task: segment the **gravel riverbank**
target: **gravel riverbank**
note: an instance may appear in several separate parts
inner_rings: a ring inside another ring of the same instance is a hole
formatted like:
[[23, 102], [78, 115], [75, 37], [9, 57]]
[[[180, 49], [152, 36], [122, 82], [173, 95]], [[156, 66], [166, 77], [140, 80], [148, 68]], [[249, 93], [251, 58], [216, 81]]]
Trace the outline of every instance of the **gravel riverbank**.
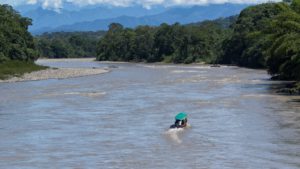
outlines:
[[106, 69], [94, 68], [60, 68], [56, 69], [50, 68], [49, 69], [27, 73], [20, 77], [13, 77], [6, 80], [0, 80], [0, 82], [11, 82], [30, 81], [38, 80], [55, 79], [61, 79], [78, 77], [91, 75], [95, 75], [109, 72], [110, 71]]
[[[10, 79], [0, 80], [0, 83], [8, 83], [13, 82], [30, 81], [40, 80], [53, 79], [59, 79], [72, 78], [84, 76], [95, 75], [109, 72], [110, 71], [108, 68], [100, 67], [102, 68], [96, 67], [83, 67], [77, 66], [78, 64], [90, 62], [94, 62], [95, 58], [80, 58], [76, 59], [40, 59], [36, 61], [36, 64], [40, 65], [49, 66], [50, 68], [44, 70], [36, 71], [30, 73], [26, 73], [21, 76], [17, 76], [9, 78]], [[66, 64], [64, 63], [68, 63], [68, 65], [76, 65], [73, 67], [67, 67], [61, 66], [59, 67], [55, 66], [55, 65]], [[53, 67], [51, 63], [55, 63]], [[59, 64], [56, 63], [60, 62]]]

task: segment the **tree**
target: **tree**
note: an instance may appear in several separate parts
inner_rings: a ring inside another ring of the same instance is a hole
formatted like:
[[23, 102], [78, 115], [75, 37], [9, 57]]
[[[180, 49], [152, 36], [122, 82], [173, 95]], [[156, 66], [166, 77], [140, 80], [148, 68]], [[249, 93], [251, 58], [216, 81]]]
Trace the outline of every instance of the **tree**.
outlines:
[[27, 29], [30, 24], [31, 26], [31, 19], [23, 17], [10, 6], [8, 5], [0, 5], [0, 58], [0, 62], [7, 60], [15, 60], [28, 61], [32, 61], [38, 58], [38, 54], [35, 47], [34, 43], [33, 38]]
[[108, 31], [103, 38], [100, 39], [97, 46], [97, 60], [110, 60], [114, 61], [118, 60], [123, 61], [148, 62], [157, 62], [188, 63], [203, 61], [209, 63], [213, 63], [221, 52], [221, 43], [231, 32], [228, 27], [223, 25], [229, 25], [228, 22], [234, 20], [225, 18], [223, 22], [222, 18], [215, 21], [206, 21], [202, 23], [187, 25], [180, 25], [178, 22], [172, 25], [162, 24], [158, 27], [140, 26], [135, 29], [124, 29], [122, 25], [115, 23], [111, 24]]
[[277, 31], [265, 31], [271, 35], [274, 42], [271, 46], [268, 51], [268, 55], [267, 62], [270, 74], [276, 75], [282, 79], [295, 80], [300, 80], [300, 30], [300, 0], [295, 0], [291, 3], [290, 8], [285, 10], [285, 12], [277, 16], [274, 20], [270, 21], [270, 26]]
[[241, 12], [237, 21], [233, 26], [233, 35], [223, 42], [223, 47], [224, 53], [220, 58], [220, 63], [227, 63], [256, 68], [266, 67], [271, 75], [276, 76], [280, 79], [296, 80], [300, 80], [300, 21], [300, 0], [294, 0], [292, 1], [286, 1], [279, 3], [273, 3], [263, 4], [247, 8]]
[[268, 46], [269, 42], [268, 38], [266, 38], [265, 33], [260, 32], [268, 28], [268, 23], [270, 20], [286, 10], [289, 7], [285, 4], [279, 3], [267, 3], [249, 7], [242, 11], [239, 16], [236, 22], [233, 26], [233, 35], [228, 39], [224, 41], [223, 45], [224, 55], [219, 59], [220, 63], [231, 64], [235, 64], [248, 67], [255, 68], [261, 68], [266, 67], [265, 56], [266, 56], [264, 52]]
[[[96, 56], [97, 44], [98, 40], [103, 36], [104, 32], [105, 31], [99, 31], [97, 32], [65, 32], [45, 33], [43, 34], [35, 37], [35, 42], [40, 55], [41, 56], [50, 58], [63, 57], [69, 58], [86, 57], [94, 57]], [[63, 56], [57, 54], [56, 52], [58, 47], [55, 43], [58, 41], [65, 49], [65, 54], [63, 54]]]

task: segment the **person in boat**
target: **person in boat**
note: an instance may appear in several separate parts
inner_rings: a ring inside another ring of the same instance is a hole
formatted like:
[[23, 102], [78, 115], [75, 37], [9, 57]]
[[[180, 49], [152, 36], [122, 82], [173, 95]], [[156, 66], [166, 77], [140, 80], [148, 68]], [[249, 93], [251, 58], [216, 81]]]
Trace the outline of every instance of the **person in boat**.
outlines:
[[182, 112], [178, 114], [177, 114], [175, 118], [175, 122], [174, 124], [169, 127], [171, 128], [183, 128], [187, 126], [187, 114], [183, 112]]

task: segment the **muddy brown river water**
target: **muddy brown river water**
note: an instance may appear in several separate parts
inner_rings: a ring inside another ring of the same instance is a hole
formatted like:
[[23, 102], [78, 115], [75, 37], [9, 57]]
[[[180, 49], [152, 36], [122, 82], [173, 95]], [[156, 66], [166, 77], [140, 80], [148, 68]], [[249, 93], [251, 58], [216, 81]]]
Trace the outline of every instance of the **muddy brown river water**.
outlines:
[[[275, 93], [276, 88], [283, 82], [268, 81], [269, 77], [265, 71], [231, 67], [212, 68], [208, 66], [192, 65], [156, 65], [116, 63], [111, 72], [105, 74], [58, 80], [52, 79], [48, 80], [10, 83], [0, 83], [0, 168], [7, 169], [85, 168], [123, 169], [169, 169], [181, 169], [185, 168], [194, 169], [225, 169], [230, 168], [253, 169], [263, 168], [267, 169], [300, 168], [300, 97], [279, 95]], [[112, 63], [69, 61], [54, 62], [45, 61], [41, 64], [59, 67], [111, 67]], [[191, 128], [176, 132], [169, 132], [168, 128], [174, 121], [174, 116], [181, 111], [187, 111]]]

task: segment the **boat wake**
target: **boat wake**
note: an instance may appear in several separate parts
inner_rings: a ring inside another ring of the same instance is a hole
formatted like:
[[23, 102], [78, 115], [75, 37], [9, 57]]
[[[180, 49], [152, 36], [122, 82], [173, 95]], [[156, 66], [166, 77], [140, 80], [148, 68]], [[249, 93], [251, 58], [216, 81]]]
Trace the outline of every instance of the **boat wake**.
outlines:
[[184, 128], [171, 128], [166, 131], [165, 134], [169, 138], [173, 141], [174, 141], [179, 144], [182, 143], [182, 139], [181, 141], [180, 136], [184, 131], [185, 130], [188, 128], [191, 128], [191, 125], [190, 124], [186, 124], [188, 125]]
[[168, 129], [165, 133], [169, 138], [177, 143], [180, 143], [178, 144], [182, 143], [182, 141], [179, 136], [179, 134], [183, 132], [185, 130], [182, 128], [170, 128], [172, 129]]

